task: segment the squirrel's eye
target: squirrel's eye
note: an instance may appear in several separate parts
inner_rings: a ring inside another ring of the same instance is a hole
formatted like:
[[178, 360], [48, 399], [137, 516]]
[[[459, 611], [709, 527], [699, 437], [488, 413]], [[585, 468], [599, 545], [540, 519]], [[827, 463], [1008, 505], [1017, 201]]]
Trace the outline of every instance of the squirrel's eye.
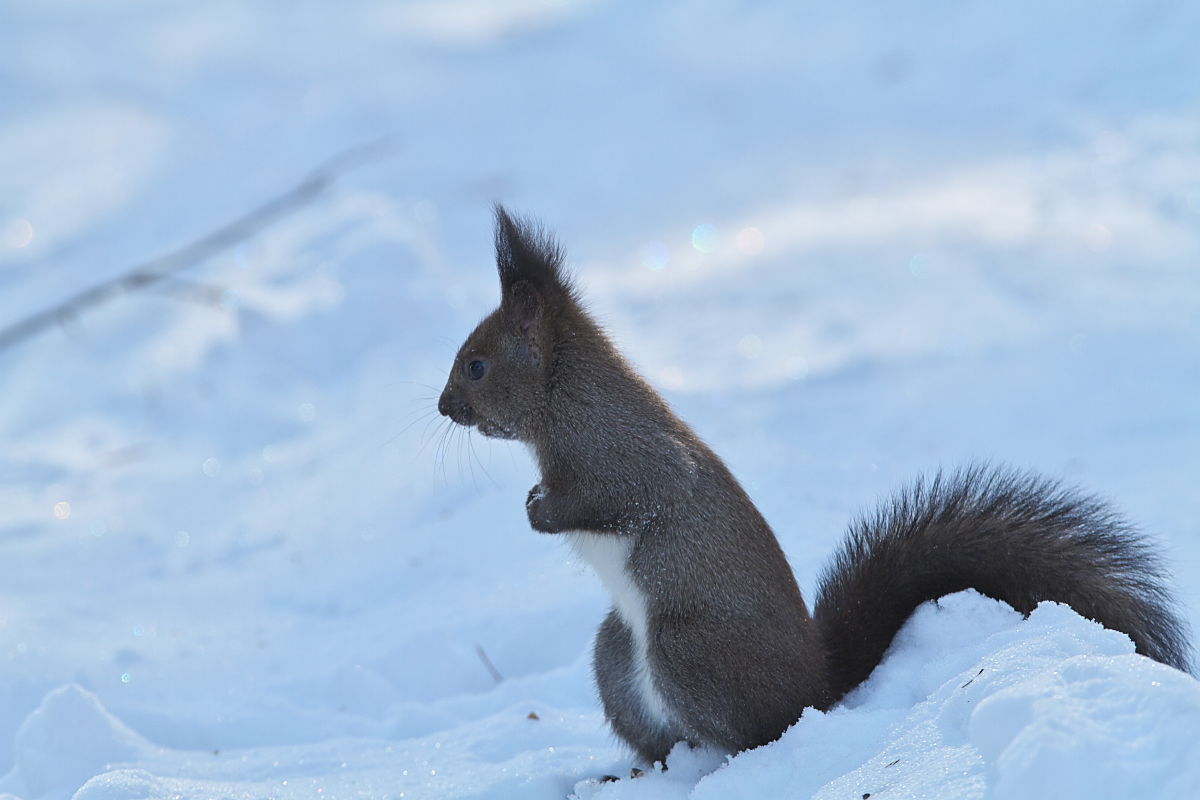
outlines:
[[467, 375], [472, 380], [477, 380], [483, 377], [487, 371], [487, 365], [485, 362], [478, 360], [472, 360], [467, 366]]

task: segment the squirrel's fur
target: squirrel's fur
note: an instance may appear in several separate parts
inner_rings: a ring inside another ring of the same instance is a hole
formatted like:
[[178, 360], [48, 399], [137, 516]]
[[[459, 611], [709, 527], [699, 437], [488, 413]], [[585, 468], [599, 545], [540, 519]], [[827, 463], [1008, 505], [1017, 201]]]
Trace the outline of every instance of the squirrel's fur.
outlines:
[[1056, 600], [1132, 638], [1139, 652], [1180, 669], [1188, 669], [1187, 634], [1173, 613], [1161, 563], [1145, 541], [1101, 502], [1031, 475], [980, 465], [918, 482], [873, 516], [858, 520], [822, 580], [814, 612], [811, 616], [772, 530], [726, 466], [623, 359], [585, 309], [564, 271], [562, 250], [548, 234], [496, 207], [496, 249], [503, 301], [462, 344], [439, 402], [440, 412], [487, 435], [529, 444], [543, 475], [525, 503], [533, 529], [566, 535], [614, 596], [614, 607], [601, 625], [595, 642], [594, 669], [605, 712], [614, 730], [648, 762], [661, 761], [676, 742], [686, 740], [734, 752], [773, 741], [809, 707], [826, 709], [868, 676], [918, 604], [970, 587], [1028, 613], [1041, 600]]

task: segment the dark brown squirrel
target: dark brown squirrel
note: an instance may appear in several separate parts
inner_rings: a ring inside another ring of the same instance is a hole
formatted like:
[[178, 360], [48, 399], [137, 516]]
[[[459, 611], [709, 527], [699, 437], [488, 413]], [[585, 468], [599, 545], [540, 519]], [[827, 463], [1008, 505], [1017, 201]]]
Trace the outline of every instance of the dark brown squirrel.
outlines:
[[979, 465], [917, 481], [871, 517], [857, 520], [820, 582], [818, 600], [811, 616], [773, 531], [728, 468], [623, 359], [585, 309], [563, 266], [564, 254], [550, 234], [496, 207], [496, 254], [502, 294], [501, 306], [480, 323], [459, 350], [438, 406], [441, 413], [488, 436], [522, 441], [531, 448], [543, 476], [525, 501], [532, 528], [564, 536], [599, 575], [615, 602], [596, 635], [593, 666], [606, 717], [615, 732], [649, 764], [661, 760], [681, 740], [733, 753], [775, 740], [810, 707], [826, 710], [869, 675], [917, 605], [971, 587], [1028, 615], [1040, 600], [1054, 600], [1131, 637], [1139, 653], [1186, 671], [1189, 651], [1184, 624], [1174, 615], [1162, 565], [1148, 543], [1101, 502], [1034, 475]]

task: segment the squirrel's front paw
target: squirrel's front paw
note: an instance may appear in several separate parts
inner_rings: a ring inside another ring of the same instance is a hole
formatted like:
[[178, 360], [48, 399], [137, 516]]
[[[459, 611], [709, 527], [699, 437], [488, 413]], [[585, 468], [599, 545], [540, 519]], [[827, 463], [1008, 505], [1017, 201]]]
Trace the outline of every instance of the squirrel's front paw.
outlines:
[[547, 496], [548, 492], [547, 488], [543, 484], [538, 483], [529, 490], [526, 502], [526, 508], [531, 509]]
[[529, 490], [526, 502], [526, 509], [531, 527], [536, 531], [551, 533], [558, 532], [550, 517], [549, 489], [543, 484], [539, 483]]

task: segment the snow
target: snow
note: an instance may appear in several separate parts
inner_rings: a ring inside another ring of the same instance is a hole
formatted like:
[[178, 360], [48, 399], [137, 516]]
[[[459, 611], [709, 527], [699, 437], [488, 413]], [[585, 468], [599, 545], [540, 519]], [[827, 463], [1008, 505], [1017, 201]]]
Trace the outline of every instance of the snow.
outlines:
[[627, 775], [634, 761], [605, 728], [590, 677], [590, 639], [611, 601], [562, 538], [530, 532], [522, 505], [537, 471], [518, 445], [473, 437], [436, 417], [435, 400], [459, 341], [497, 301], [489, 215], [493, 199], [541, 217], [563, 240], [582, 291], [622, 348], [734, 470], [773, 525], [807, 595], [851, 516], [918, 472], [984, 457], [1063, 477], [1112, 500], [1164, 547], [1186, 618], [1200, 629], [1200, 416], [1200, 153], [1198, 8], [1188, 3], [877, 4], [553, 2], [146, 3], [15, 0], [4, 5], [0, 50], [0, 328], [194, 240], [291, 188], [329, 157], [383, 137], [391, 144], [267, 229], [152, 288], [119, 296], [0, 351], [0, 661], [0, 793], [22, 798], [821, 797], [1185, 797], [1200, 795], [1200, 683], [1133, 654], [1128, 640], [1049, 603], [1027, 618], [968, 592], [920, 609], [878, 671], [840, 708], [806, 715], [778, 742], [731, 758], [676, 748], [667, 771], [602, 785], [600, 775]]
[[1065, 607], [1046, 602], [1025, 621], [1009, 607], [968, 591], [923, 607], [913, 616], [884, 665], [841, 706], [824, 715], [810, 710], [780, 741], [738, 756], [699, 780], [676, 780], [672, 770], [582, 796], [608, 799], [673, 797], [712, 798], [805, 797], [1057, 797], [1128, 798], [1153, 787], [1152, 796], [1190, 796], [1200, 784], [1197, 744], [1183, 733], [1193, 728], [1200, 705], [1195, 679], [1132, 654], [1129, 639], [1083, 619]]

